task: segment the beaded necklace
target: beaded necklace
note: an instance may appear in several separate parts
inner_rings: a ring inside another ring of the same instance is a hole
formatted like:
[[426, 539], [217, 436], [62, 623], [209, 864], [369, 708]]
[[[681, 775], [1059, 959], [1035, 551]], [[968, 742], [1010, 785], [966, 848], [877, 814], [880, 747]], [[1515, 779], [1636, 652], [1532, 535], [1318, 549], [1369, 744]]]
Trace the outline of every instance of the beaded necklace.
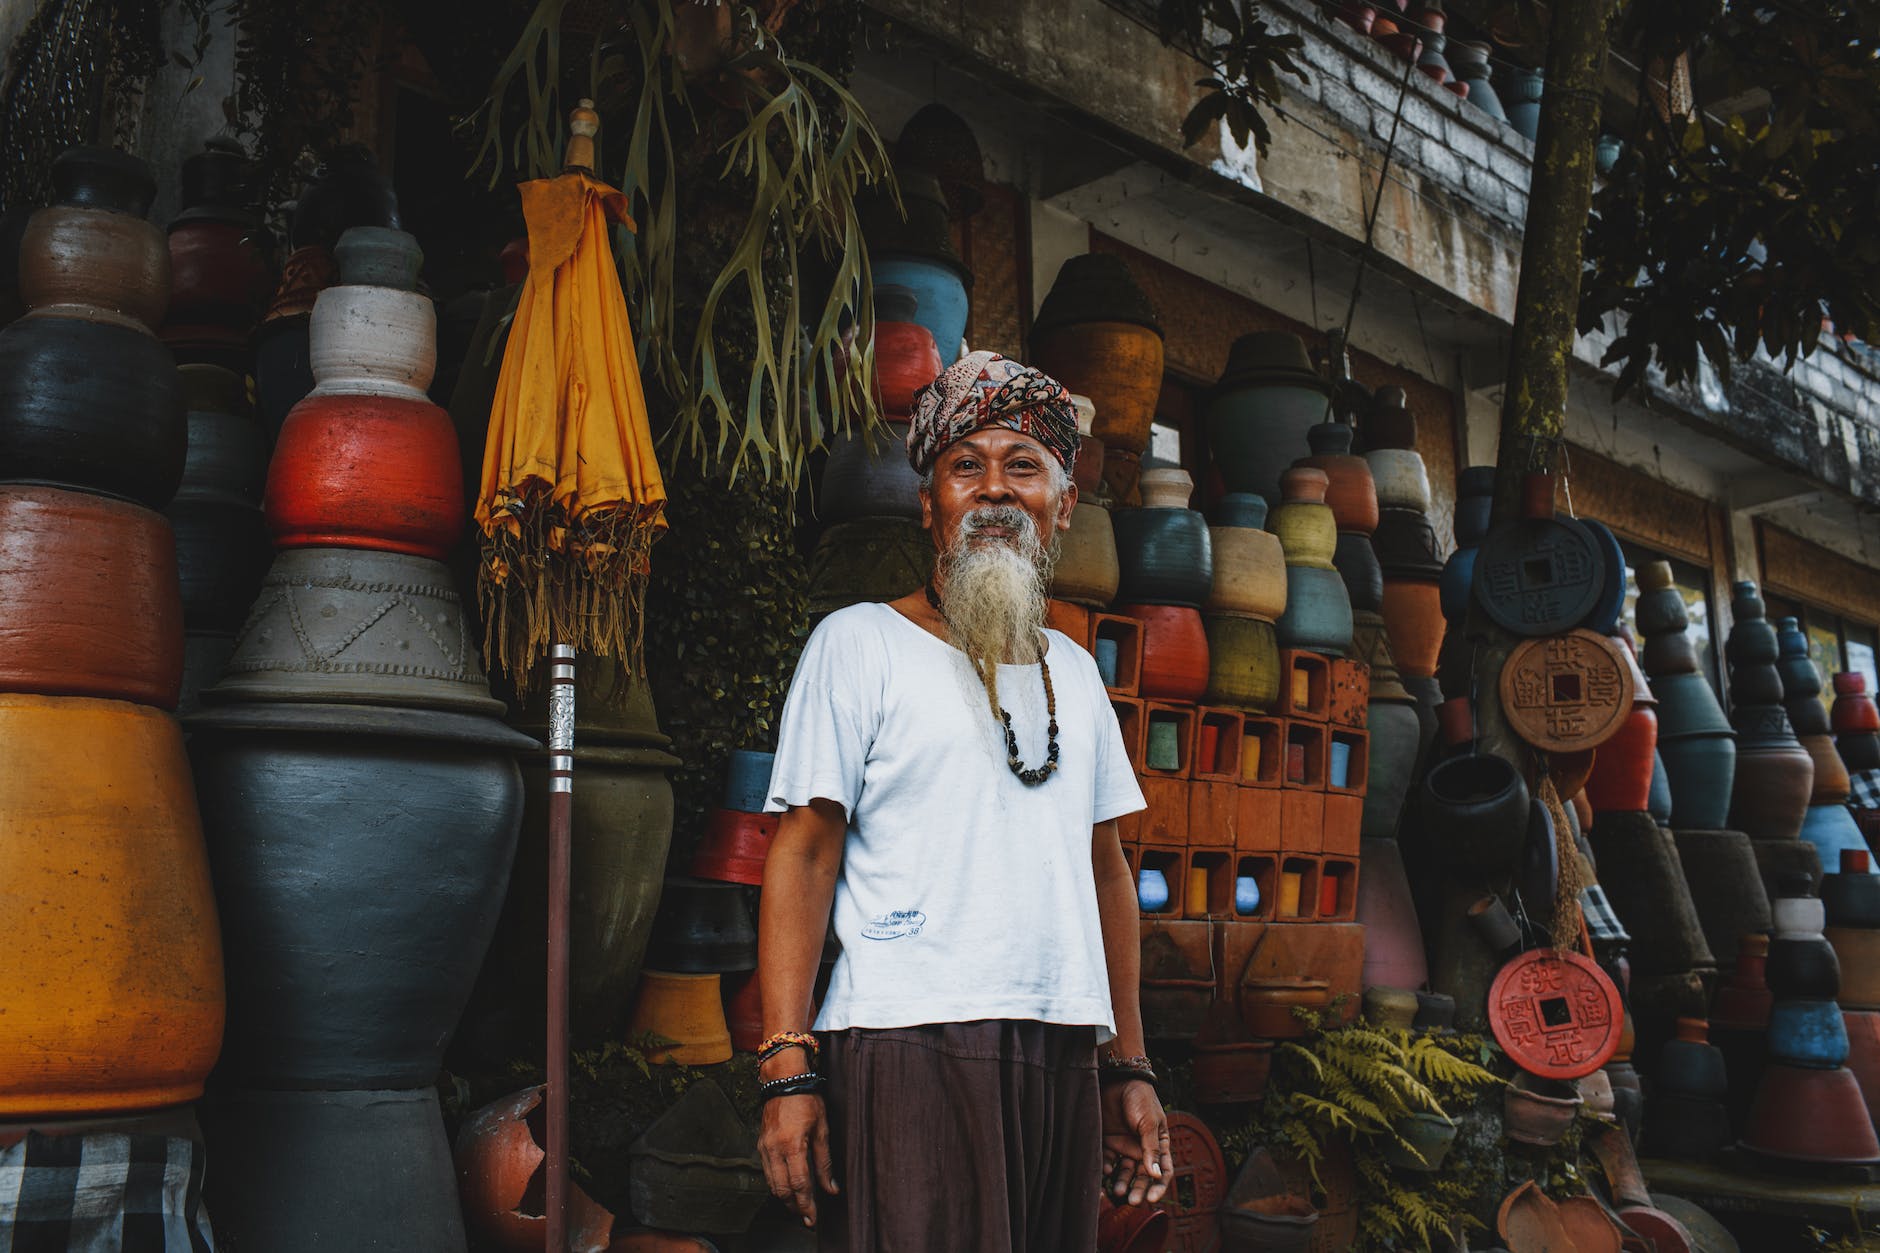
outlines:
[[[1005, 708], [994, 706], [1003, 726], [1008, 753], [1008, 767], [1025, 785], [1041, 784], [1055, 773], [1059, 764], [1058, 725], [1055, 718], [1055, 697], [1048, 664], [1041, 654], [1039, 660], [1046, 701], [1048, 741], [1046, 759], [1042, 767], [1026, 768], [1021, 758], [1010, 714]], [[945, 621], [945, 611], [930, 579], [924, 589], [929, 604]]]

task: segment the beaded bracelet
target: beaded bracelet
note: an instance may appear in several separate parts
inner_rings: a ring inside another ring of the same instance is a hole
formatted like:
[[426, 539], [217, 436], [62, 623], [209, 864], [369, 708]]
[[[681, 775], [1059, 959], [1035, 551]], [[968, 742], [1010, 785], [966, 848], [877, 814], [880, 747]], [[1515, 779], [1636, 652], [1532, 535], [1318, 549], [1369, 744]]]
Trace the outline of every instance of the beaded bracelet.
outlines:
[[764, 1039], [760, 1045], [758, 1052], [758, 1059], [761, 1063], [791, 1047], [801, 1047], [807, 1052], [813, 1065], [819, 1053], [819, 1045], [815, 1036], [809, 1033], [789, 1032], [778, 1032]]
[[1099, 1060], [1099, 1081], [1114, 1081], [1143, 1080], [1160, 1090], [1160, 1081], [1154, 1070], [1150, 1059], [1146, 1056], [1121, 1057], [1110, 1053]]
[[816, 1093], [822, 1089], [824, 1081], [822, 1076], [813, 1072], [806, 1072], [760, 1083], [758, 1089], [760, 1103], [779, 1097]]

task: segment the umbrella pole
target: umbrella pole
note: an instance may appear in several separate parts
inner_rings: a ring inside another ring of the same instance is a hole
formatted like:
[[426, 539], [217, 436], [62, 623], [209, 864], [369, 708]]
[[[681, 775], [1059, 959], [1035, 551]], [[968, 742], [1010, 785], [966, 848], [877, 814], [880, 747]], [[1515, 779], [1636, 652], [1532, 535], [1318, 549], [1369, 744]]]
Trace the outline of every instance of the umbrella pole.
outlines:
[[572, 756], [575, 706], [573, 646], [556, 643], [550, 653], [549, 723], [548, 894], [546, 1065], [546, 1190], [547, 1250], [551, 1253], [567, 1253], [568, 1146], [569, 1014], [568, 1004], [570, 941]]

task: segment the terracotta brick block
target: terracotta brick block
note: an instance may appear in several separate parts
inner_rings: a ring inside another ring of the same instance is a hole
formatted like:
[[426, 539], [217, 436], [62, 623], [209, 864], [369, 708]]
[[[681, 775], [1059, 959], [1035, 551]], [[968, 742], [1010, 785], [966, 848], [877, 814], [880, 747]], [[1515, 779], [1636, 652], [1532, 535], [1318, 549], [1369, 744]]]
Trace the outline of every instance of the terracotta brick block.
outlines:
[[1142, 624], [1135, 619], [1119, 615], [1092, 613], [1089, 620], [1088, 648], [1095, 654], [1098, 639], [1114, 640], [1118, 648], [1116, 682], [1108, 685], [1108, 690], [1115, 696], [1135, 696], [1139, 689], [1143, 644]]
[[[1359, 729], [1331, 726], [1328, 747], [1326, 785], [1327, 792], [1363, 797], [1367, 788], [1369, 767], [1368, 756], [1369, 745], [1368, 732]], [[1345, 759], [1344, 784], [1339, 785], [1335, 763], [1342, 750]]]
[[1323, 792], [1283, 789], [1281, 793], [1280, 834], [1281, 848], [1284, 853], [1316, 854], [1322, 851], [1326, 796]]
[[1217, 983], [1214, 958], [1212, 925], [1206, 920], [1146, 918], [1141, 921], [1141, 996], [1144, 1030], [1151, 1038], [1191, 1040], [1199, 1031], [1214, 1000]]
[[1188, 783], [1188, 810], [1187, 839], [1191, 847], [1202, 846], [1232, 848], [1236, 845], [1235, 833], [1240, 787], [1233, 782], [1220, 782], [1196, 779]]
[[1281, 649], [1280, 654], [1280, 698], [1276, 712], [1288, 718], [1322, 722], [1327, 719], [1330, 708], [1330, 675], [1332, 658], [1323, 654], [1301, 650]]
[[1365, 663], [1351, 658], [1336, 658], [1330, 662], [1330, 700], [1328, 714], [1329, 721], [1338, 726], [1362, 728], [1367, 725], [1370, 683], [1369, 668]]
[[1362, 814], [1364, 801], [1362, 797], [1328, 792], [1325, 798], [1324, 819], [1322, 829], [1322, 850], [1325, 854], [1356, 858], [1359, 850]]
[[1328, 769], [1329, 736], [1327, 723], [1288, 718], [1284, 723], [1284, 753], [1281, 786], [1286, 789], [1304, 789], [1321, 792], [1325, 789]]
[[1272, 920], [1275, 924], [1300, 925], [1317, 921], [1320, 860], [1317, 856], [1283, 852], [1279, 859], [1279, 874]]
[[1162, 845], [1182, 848], [1188, 843], [1189, 797], [1190, 782], [1185, 779], [1156, 776], [1145, 774], [1138, 779], [1149, 807], [1142, 818], [1140, 841], [1145, 845]]
[[1139, 847], [1136, 867], [1138, 871], [1156, 870], [1162, 873], [1168, 884], [1169, 902], [1161, 909], [1153, 911], [1141, 909], [1143, 919], [1160, 918], [1179, 919], [1183, 914], [1185, 888], [1186, 850], [1171, 846], [1146, 843]]
[[1230, 1004], [1236, 1004], [1240, 975], [1260, 946], [1268, 927], [1261, 922], [1235, 919], [1218, 921], [1214, 925], [1214, 938], [1216, 949], [1217, 996]]
[[1356, 923], [1322, 923], [1313, 925], [1267, 927], [1244, 964], [1234, 977], [1236, 988], [1249, 978], [1307, 977], [1328, 979], [1334, 999], [1331, 1016], [1342, 1023], [1352, 1020], [1358, 1013], [1364, 950], [1364, 927]]
[[1319, 872], [1317, 917], [1324, 923], [1350, 922], [1355, 919], [1358, 879], [1360, 868], [1356, 858], [1328, 856], [1322, 859]]
[[[1144, 776], [1163, 776], [1186, 779], [1191, 775], [1195, 752], [1197, 725], [1197, 711], [1194, 705], [1161, 701], [1145, 701], [1144, 706], [1144, 731], [1142, 761], [1139, 770]], [[1158, 758], [1156, 747], [1160, 727], [1170, 727], [1174, 752], [1173, 765], [1155, 765]]]
[[1195, 778], [1236, 783], [1240, 780], [1244, 716], [1239, 709], [1203, 707], [1198, 710], [1199, 726], [1195, 757], [1191, 774]]
[[1235, 856], [1231, 848], [1196, 848], [1191, 845], [1188, 851], [1187, 887], [1185, 892], [1183, 915], [1188, 918], [1230, 919], [1234, 917]]
[[1279, 852], [1282, 840], [1282, 797], [1286, 794], [1278, 790], [1241, 785], [1237, 792], [1237, 809], [1235, 825], [1235, 848], [1242, 852]]
[[1133, 769], [1141, 771], [1144, 737], [1143, 701], [1132, 697], [1113, 694], [1109, 700], [1117, 718], [1125, 749]]
[[1285, 763], [1284, 740], [1284, 719], [1249, 714], [1242, 719], [1240, 782], [1245, 786], [1275, 788], [1281, 785]]

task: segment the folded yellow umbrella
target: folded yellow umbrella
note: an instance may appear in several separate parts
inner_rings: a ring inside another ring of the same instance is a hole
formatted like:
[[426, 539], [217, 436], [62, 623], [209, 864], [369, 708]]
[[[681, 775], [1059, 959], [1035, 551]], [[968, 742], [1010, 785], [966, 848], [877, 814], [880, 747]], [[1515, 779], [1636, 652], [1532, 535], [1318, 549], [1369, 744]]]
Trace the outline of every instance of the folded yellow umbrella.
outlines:
[[585, 172], [593, 158], [594, 114], [577, 109], [564, 174], [520, 185], [531, 262], [507, 340], [488, 431], [475, 518], [484, 535], [478, 594], [486, 625], [485, 652], [523, 690], [533, 666], [555, 644], [622, 660], [635, 675], [641, 670], [644, 596], [653, 542], [664, 528], [665, 489], [656, 457], [624, 298], [607, 237], [609, 221], [632, 225], [623, 195]]

